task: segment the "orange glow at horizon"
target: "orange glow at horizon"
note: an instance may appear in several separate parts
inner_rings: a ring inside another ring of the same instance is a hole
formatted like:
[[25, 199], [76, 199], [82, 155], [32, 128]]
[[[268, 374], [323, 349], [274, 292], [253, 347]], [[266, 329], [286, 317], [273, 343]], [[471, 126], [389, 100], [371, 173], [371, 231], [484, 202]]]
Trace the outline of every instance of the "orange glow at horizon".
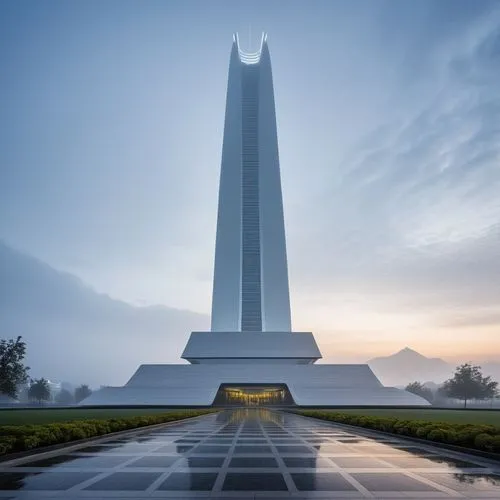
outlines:
[[[443, 325], [443, 319], [430, 315], [419, 314], [406, 311], [397, 312], [383, 311], [364, 308], [362, 304], [333, 302], [329, 305], [321, 304], [312, 305], [308, 298], [305, 305], [296, 300], [294, 312], [293, 331], [312, 331], [323, 355], [323, 360], [347, 360], [362, 362], [374, 357], [390, 355], [408, 346], [427, 357], [439, 357], [451, 362], [468, 361], [500, 361], [500, 333], [498, 325], [479, 325], [449, 326]], [[448, 313], [450, 318], [455, 318], [456, 314]]]

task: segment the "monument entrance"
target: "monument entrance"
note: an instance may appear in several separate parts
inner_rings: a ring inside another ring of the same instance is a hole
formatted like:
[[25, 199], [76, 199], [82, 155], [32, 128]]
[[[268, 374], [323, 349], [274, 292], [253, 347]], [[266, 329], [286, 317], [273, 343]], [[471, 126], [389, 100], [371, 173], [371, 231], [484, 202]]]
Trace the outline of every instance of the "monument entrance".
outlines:
[[272, 406], [295, 406], [295, 403], [286, 384], [277, 384], [273, 385], [269, 384], [249, 385], [251, 384], [221, 384], [214, 402], [214, 406], [245, 406], [249, 407]]

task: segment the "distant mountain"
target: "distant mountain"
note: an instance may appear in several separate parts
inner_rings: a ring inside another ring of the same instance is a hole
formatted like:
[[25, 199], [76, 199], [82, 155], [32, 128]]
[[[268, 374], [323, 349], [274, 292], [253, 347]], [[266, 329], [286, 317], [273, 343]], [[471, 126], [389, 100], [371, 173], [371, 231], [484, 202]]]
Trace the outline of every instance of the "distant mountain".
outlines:
[[399, 386], [406, 385], [413, 381], [441, 383], [452, 376], [454, 371], [454, 366], [450, 365], [440, 358], [428, 358], [407, 347], [390, 356], [373, 358], [367, 362], [374, 372], [384, 385], [391, 386]]
[[436, 392], [439, 388], [442, 385], [432, 381], [428, 381], [423, 383], [424, 387], [425, 387], [429, 389], [434, 392]]
[[28, 345], [28, 363], [31, 367], [30, 374], [35, 377], [44, 377], [53, 380], [68, 380], [75, 384], [86, 383], [95, 386], [103, 384], [114, 385], [125, 383], [140, 363], [179, 362], [179, 357], [191, 331], [209, 329], [209, 319], [207, 315], [160, 306], [148, 307], [136, 307], [98, 293], [71, 274], [63, 273], [36, 259], [16, 251], [0, 241], [0, 338], [12, 338], [22, 334]]

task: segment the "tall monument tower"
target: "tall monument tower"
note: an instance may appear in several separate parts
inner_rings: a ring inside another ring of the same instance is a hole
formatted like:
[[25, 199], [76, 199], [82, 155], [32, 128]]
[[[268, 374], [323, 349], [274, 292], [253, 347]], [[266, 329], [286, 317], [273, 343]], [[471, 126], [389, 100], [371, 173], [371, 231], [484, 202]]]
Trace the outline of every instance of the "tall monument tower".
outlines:
[[254, 53], [244, 52], [240, 46], [238, 35], [234, 35], [230, 59], [220, 181], [211, 323], [211, 331], [278, 332], [291, 332], [289, 291], [284, 223], [273, 86], [270, 56], [267, 43], [267, 36], [263, 33], [259, 50]]
[[292, 333], [284, 221], [273, 84], [270, 57], [266, 35], [262, 34], [259, 50], [253, 53], [243, 51], [235, 33], [230, 56], [220, 179], [211, 322], [211, 332], [193, 332], [181, 357], [194, 364], [214, 363], [219, 364], [250, 363], [311, 364], [322, 357], [311, 332]]
[[181, 357], [190, 364], [142, 364], [124, 387], [107, 387], [95, 392], [81, 404], [88, 405], [165, 405], [176, 406], [245, 405], [255, 401], [264, 405], [332, 406], [353, 405], [429, 405], [427, 401], [416, 395], [394, 388], [383, 387], [368, 365], [348, 365], [314, 364], [322, 356], [312, 332], [291, 332], [288, 276], [273, 86], [270, 59], [266, 36], [262, 36], [259, 52], [251, 53], [242, 51], [236, 34], [233, 39], [229, 69], [220, 182], [214, 276], [211, 331], [192, 332]]

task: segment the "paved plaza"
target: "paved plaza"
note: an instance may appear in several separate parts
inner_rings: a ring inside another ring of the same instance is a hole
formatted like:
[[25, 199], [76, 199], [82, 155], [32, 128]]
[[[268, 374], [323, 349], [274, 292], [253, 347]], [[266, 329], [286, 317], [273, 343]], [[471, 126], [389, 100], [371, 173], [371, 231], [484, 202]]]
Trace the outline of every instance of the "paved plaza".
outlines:
[[274, 498], [278, 497], [359, 499], [364, 498], [400, 499], [459, 498], [500, 498], [500, 463], [474, 456], [456, 453], [428, 445], [423, 445], [362, 430], [354, 432], [341, 426], [291, 414], [260, 409], [236, 409], [143, 431], [119, 438], [104, 438], [99, 441], [63, 449], [53, 453], [0, 463], [0, 498], [22, 499], [45, 498], [89, 498], [93, 499], [116, 498], [139, 499], [160, 497], [181, 498]]

